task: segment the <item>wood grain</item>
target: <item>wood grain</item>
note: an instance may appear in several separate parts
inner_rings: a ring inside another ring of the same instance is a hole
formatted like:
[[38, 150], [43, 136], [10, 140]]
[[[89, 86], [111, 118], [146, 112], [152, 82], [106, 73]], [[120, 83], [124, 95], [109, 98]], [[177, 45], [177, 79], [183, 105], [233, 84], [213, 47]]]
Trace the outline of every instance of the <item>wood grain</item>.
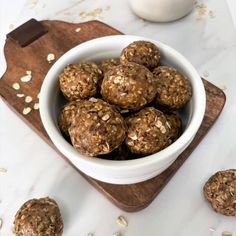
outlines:
[[[42, 83], [47, 72], [53, 63], [49, 64], [46, 58], [49, 53], [54, 53], [57, 59], [67, 51], [73, 47], [81, 43], [91, 39], [108, 35], [116, 35], [122, 33], [115, 29], [98, 21], [92, 21], [84, 23], [75, 24], [58, 21], [42, 21], [42, 24], [47, 28], [48, 33], [38, 39], [26, 47], [22, 48], [11, 40], [7, 39], [5, 44], [4, 51], [7, 63], [7, 69], [0, 82], [0, 94], [9, 107], [15, 111], [18, 116], [32, 128], [49, 144], [57, 151], [58, 151], [49, 138], [45, 131], [41, 122], [38, 110], [33, 110], [33, 105], [38, 102], [37, 96], [40, 90]], [[141, 183], [129, 185], [116, 185], [104, 183], [93, 179], [81, 173], [91, 184], [108, 198], [112, 202], [121, 209], [131, 212], [140, 210], [148, 206], [189, 156], [213, 124], [223, 109], [226, 98], [223, 92], [218, 88], [205, 80], [203, 80], [205, 87], [207, 96], [207, 100], [205, 116], [202, 124], [196, 136], [190, 145], [166, 171], [152, 179]], [[26, 70], [32, 70], [32, 80], [27, 83], [20, 82], [20, 77], [24, 75]], [[17, 93], [29, 95], [34, 99], [29, 105], [24, 102], [24, 98], [17, 97]], [[26, 115], [21, 114], [26, 106], [32, 107], [32, 111]], [[16, 82], [20, 84], [20, 90], [13, 89], [12, 85]], [[74, 31], [78, 28], [82, 29], [78, 32]]]

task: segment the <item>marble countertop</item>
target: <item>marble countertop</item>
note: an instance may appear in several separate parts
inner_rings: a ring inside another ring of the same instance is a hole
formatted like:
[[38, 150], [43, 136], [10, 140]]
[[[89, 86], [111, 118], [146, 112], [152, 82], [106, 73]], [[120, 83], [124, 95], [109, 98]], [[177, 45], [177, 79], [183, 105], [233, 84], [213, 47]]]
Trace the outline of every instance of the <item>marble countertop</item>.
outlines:
[[[214, 126], [196, 149], [163, 190], [147, 208], [137, 213], [125, 213], [113, 205], [87, 182], [79, 173], [66, 162], [28, 127], [0, 100], [0, 216], [2, 223], [0, 234], [4, 236], [12, 235], [12, 223], [17, 209], [28, 199], [46, 196], [50, 196], [56, 199], [60, 206], [64, 221], [64, 236], [83, 236], [90, 232], [97, 236], [108, 236], [118, 231], [127, 236], [159, 235], [166, 236], [178, 235], [185, 236], [219, 236], [224, 231], [230, 231], [236, 235], [236, 229], [235, 218], [219, 215], [212, 210], [203, 198], [202, 191], [203, 185], [210, 175], [219, 170], [236, 167], [236, 156], [235, 139], [236, 125], [235, 121], [236, 113], [236, 85], [235, 81], [236, 69], [236, 35], [233, 20], [236, 24], [236, 5], [234, 0], [228, 0], [230, 11], [225, 1], [205, 0], [206, 12], [199, 18], [196, 7], [190, 15], [176, 22], [157, 24], [141, 20], [132, 13], [126, 0], [115, 1], [105, 0], [94, 1], [89, 0], [48, 1], [44, 0], [0, 1], [0, 48], [3, 49], [6, 33], [32, 17], [39, 20], [46, 19], [57, 19], [72, 22], [79, 22], [95, 19], [100, 20], [127, 34], [132, 34], [144, 36], [159, 40], [175, 48], [191, 61], [198, 70], [199, 74], [225, 91], [227, 98], [227, 102], [222, 114]], [[116, 224], [116, 217], [123, 214], [129, 222], [128, 228], [122, 229]], [[5, 71], [3, 52], [0, 58], [0, 70], [1, 74]], [[209, 15], [209, 11], [213, 11], [214, 15]], [[81, 14], [82, 11], [89, 14]]]

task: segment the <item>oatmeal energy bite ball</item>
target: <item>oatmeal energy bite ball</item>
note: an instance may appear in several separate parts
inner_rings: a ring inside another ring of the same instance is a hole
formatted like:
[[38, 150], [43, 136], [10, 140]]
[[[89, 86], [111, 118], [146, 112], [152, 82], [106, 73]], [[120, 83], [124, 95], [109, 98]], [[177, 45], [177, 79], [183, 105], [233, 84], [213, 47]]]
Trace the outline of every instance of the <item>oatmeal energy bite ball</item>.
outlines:
[[133, 62], [144, 66], [151, 70], [155, 68], [158, 64], [160, 60], [160, 52], [156, 45], [150, 42], [146, 41], [135, 41], [127, 46], [127, 47], [123, 49], [120, 57], [120, 61], [122, 64], [126, 64], [128, 62]]
[[63, 229], [63, 223], [59, 208], [56, 202], [52, 199], [45, 197], [47, 198], [32, 199], [24, 203], [18, 211], [15, 216], [14, 225], [14, 232], [16, 236], [61, 236]]
[[75, 64], [71, 64], [66, 66], [63, 71], [59, 76], [59, 78], [60, 88], [64, 96], [69, 100], [75, 100], [79, 98], [88, 98], [93, 96], [96, 95], [97, 91], [97, 85], [101, 79], [102, 77], [102, 72], [96, 64], [92, 62], [80, 62], [82, 63]]
[[117, 59], [115, 59], [111, 58], [113, 59], [108, 59], [102, 60], [99, 66], [104, 74], [111, 69], [116, 66], [120, 64], [119, 60]]
[[165, 66], [161, 66], [154, 69], [153, 73], [157, 80], [157, 88], [158, 90], [156, 98], [156, 103], [158, 107], [159, 105], [168, 110], [174, 110], [182, 108], [190, 99], [192, 95], [192, 91], [190, 83], [181, 73], [174, 68]]
[[205, 198], [206, 198], [211, 205], [213, 209], [217, 212], [227, 216], [236, 216], [236, 169], [230, 169], [228, 170], [220, 171], [211, 176], [204, 186], [203, 190]]
[[118, 106], [123, 109], [138, 110], [153, 100], [157, 92], [157, 87], [155, 78], [149, 70], [143, 66], [135, 63], [128, 63], [126, 64], [117, 66], [108, 71], [105, 75], [102, 84], [101, 88], [101, 92], [103, 99], [110, 103]]
[[151, 154], [161, 150], [167, 146], [170, 142], [168, 134], [170, 133], [170, 130], [165, 115], [160, 111], [152, 107], [147, 107], [135, 114], [130, 116], [126, 120], [128, 128], [127, 135], [125, 142], [130, 151], [134, 153], [143, 155], [147, 154]]
[[124, 120], [122, 116], [116, 111], [112, 107], [112, 106], [100, 99], [91, 98], [88, 100], [82, 100], [79, 107], [78, 111], [72, 120], [72, 123], [69, 129], [70, 138], [74, 147], [81, 153], [88, 156], [95, 156], [109, 153], [119, 146], [125, 138], [126, 134], [126, 125]]
[[165, 114], [165, 116], [167, 120], [167, 126], [169, 127], [170, 131], [168, 135], [171, 142], [172, 143], [176, 140], [178, 139], [181, 134], [182, 130], [182, 122], [180, 118], [180, 117], [175, 114]]
[[80, 100], [79, 99], [74, 101], [69, 102], [65, 105], [64, 106], [61, 111], [59, 116], [58, 123], [60, 129], [62, 133], [63, 133], [68, 136], [69, 136], [68, 129], [70, 126], [72, 122], [72, 119], [76, 112], [79, 105]]

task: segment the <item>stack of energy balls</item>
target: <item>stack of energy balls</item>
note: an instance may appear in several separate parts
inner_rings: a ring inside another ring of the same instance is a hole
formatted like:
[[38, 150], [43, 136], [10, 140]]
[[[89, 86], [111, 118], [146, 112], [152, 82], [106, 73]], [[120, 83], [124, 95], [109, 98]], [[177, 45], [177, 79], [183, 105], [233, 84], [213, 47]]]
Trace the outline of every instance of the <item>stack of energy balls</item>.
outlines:
[[134, 154], [145, 156], [160, 151], [175, 141], [181, 135], [182, 123], [180, 117], [176, 115], [176, 111], [184, 107], [191, 97], [192, 93], [191, 85], [187, 78], [176, 69], [168, 66], [160, 66], [160, 52], [157, 46], [150, 42], [146, 41], [135, 41], [122, 50], [121, 54], [119, 59], [106, 59], [97, 64], [88, 61], [67, 65], [59, 76], [60, 90], [69, 102], [62, 108], [59, 119], [59, 126], [63, 134], [69, 137], [72, 144], [81, 154], [92, 157], [99, 157], [125, 146]]

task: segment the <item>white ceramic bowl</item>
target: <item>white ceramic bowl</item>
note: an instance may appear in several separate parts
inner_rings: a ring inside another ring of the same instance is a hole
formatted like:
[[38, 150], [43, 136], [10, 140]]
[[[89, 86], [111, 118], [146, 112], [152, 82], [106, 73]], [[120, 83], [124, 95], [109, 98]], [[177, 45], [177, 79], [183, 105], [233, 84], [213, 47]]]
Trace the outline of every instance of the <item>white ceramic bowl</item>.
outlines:
[[[196, 133], [202, 121], [205, 110], [205, 91], [202, 81], [197, 72], [187, 59], [186, 59], [178, 52], [166, 45], [157, 41], [142, 37], [126, 35], [120, 35], [118, 36], [110, 36], [94, 39], [79, 45], [70, 50], [61, 57], [51, 68], [47, 74], [43, 83], [40, 94], [40, 114], [44, 127], [52, 141], [59, 150], [63, 154], [79, 169], [86, 174], [98, 180], [110, 183], [119, 184], [129, 184], [144, 181], [153, 177], [159, 174], [169, 167], [176, 159], [181, 152], [190, 144]], [[138, 159], [122, 161], [107, 160], [87, 157], [82, 155], [77, 151], [62, 136], [57, 123], [59, 111], [62, 100], [59, 90], [58, 75], [67, 64], [88, 60], [98, 61], [102, 59], [114, 57], [119, 57], [122, 49], [132, 42], [137, 40], [145, 40], [150, 41], [157, 45], [161, 52], [161, 62], [166, 65], [170, 65], [178, 69], [189, 78], [193, 89], [193, 95], [189, 103], [181, 113], [184, 125], [184, 132], [175, 142], [160, 152]]]

